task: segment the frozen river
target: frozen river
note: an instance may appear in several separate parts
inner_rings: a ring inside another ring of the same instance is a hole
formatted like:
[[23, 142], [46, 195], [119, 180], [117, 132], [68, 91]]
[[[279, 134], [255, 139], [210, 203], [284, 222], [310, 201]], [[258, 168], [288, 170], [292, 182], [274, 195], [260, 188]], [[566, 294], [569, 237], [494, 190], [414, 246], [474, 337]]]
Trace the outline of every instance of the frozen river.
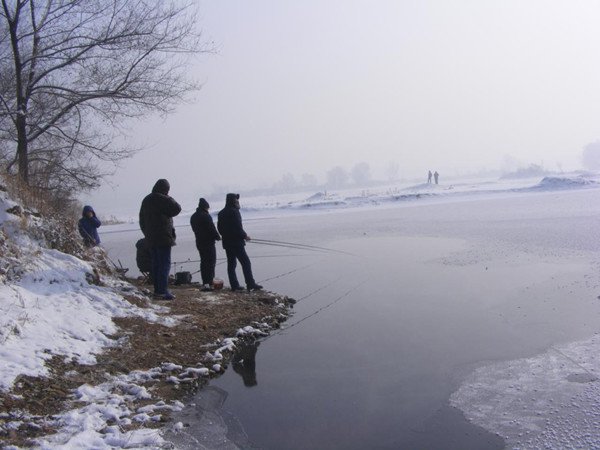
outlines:
[[[256, 279], [268, 289], [299, 299], [293, 315], [283, 329], [243, 353], [247, 363], [232, 367], [191, 400], [179, 419], [191, 425], [177, 440], [182, 447], [292, 449], [325, 448], [363, 449], [368, 448], [476, 449], [520, 446], [520, 438], [543, 433], [539, 425], [553, 419], [543, 407], [535, 420], [524, 418], [512, 403], [495, 412], [508, 420], [499, 425], [474, 399], [478, 398], [476, 369], [542, 354], [554, 346], [589, 338], [600, 329], [600, 285], [598, 269], [600, 210], [600, 189], [486, 196], [332, 211], [308, 211], [304, 213], [243, 213], [245, 229], [253, 238], [313, 245], [350, 253], [325, 252], [248, 244]], [[134, 268], [134, 245], [140, 231], [106, 233], [101, 236], [112, 258]], [[172, 253], [174, 262], [198, 259], [187, 217], [180, 218], [177, 245]], [[594, 369], [567, 369], [572, 381], [591, 381], [581, 375]], [[177, 270], [197, 270], [196, 262], [177, 265]], [[217, 276], [227, 281], [225, 265], [217, 266]], [[507, 372], [498, 371], [498, 377], [508, 377]], [[491, 384], [489, 369], [485, 383]]]

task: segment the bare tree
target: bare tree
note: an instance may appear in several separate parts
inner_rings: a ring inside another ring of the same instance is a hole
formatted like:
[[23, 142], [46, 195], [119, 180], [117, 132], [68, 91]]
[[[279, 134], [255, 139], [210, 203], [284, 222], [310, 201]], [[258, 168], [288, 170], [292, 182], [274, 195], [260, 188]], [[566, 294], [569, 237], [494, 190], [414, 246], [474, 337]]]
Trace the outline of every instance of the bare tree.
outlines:
[[586, 145], [583, 150], [581, 157], [582, 164], [585, 169], [594, 170], [600, 170], [600, 141], [596, 141]]
[[318, 183], [317, 178], [314, 174], [308, 173], [303, 173], [301, 176], [301, 181], [300, 183], [302, 187], [313, 187], [317, 186]]
[[273, 189], [277, 191], [284, 192], [289, 192], [297, 187], [297, 182], [293, 174], [289, 173], [285, 173], [278, 182], [273, 185]]
[[137, 117], [152, 112], [167, 114], [192, 90], [199, 86], [187, 77], [184, 68], [190, 54], [206, 51], [195, 28], [195, 11], [191, 5], [174, 0], [157, 1], [145, 0], [0, 0], [0, 149], [4, 149], [6, 172], [17, 172], [26, 183], [49, 189], [59, 186], [77, 190], [94, 188], [106, 173], [102, 170], [103, 162], [116, 163], [132, 154], [133, 150], [113, 147], [113, 139], [124, 131], [122, 119]]
[[335, 166], [327, 172], [326, 177], [327, 175], [327, 186], [331, 188], [338, 188], [342, 187], [347, 184], [348, 178], [348, 174], [346, 170], [340, 166]]
[[386, 176], [388, 180], [388, 181], [392, 182], [397, 180], [398, 179], [399, 169], [399, 164], [395, 161], [390, 161], [387, 166], [385, 170]]
[[370, 168], [369, 164], [365, 162], [360, 162], [353, 166], [351, 170], [351, 176], [353, 180], [356, 185], [363, 186], [367, 184], [371, 181]]

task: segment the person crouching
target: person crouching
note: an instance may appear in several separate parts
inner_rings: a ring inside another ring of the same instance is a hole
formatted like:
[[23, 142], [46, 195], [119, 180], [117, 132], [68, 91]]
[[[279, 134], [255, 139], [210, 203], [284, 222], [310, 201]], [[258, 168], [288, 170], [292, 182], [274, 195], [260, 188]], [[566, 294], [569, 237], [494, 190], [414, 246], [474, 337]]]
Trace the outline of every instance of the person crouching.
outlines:
[[83, 209], [81, 218], [78, 223], [78, 230], [83, 239], [83, 242], [86, 247], [93, 247], [101, 243], [97, 229], [101, 226], [101, 222], [96, 216], [94, 209], [87, 204]]

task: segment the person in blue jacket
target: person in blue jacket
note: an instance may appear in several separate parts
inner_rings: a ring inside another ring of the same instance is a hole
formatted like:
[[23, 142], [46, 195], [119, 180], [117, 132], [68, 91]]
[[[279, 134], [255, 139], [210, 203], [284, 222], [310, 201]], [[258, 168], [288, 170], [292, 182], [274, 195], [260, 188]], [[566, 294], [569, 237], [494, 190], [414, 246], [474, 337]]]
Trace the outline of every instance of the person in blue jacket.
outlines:
[[92, 207], [86, 204], [83, 209], [81, 218], [78, 223], [78, 230], [83, 239], [84, 245], [88, 247], [93, 247], [101, 243], [97, 229], [101, 226], [101, 223]]

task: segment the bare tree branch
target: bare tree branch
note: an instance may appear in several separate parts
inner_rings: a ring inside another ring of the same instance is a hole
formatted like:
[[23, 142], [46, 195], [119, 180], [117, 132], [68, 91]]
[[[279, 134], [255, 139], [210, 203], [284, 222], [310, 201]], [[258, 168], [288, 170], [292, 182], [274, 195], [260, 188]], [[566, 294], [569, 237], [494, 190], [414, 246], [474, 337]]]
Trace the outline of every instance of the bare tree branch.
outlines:
[[[122, 124], [122, 120], [157, 112], [166, 115], [192, 91], [200, 87], [186, 72], [189, 55], [213, 51], [202, 45], [200, 33], [196, 30], [195, 11], [190, 0], [167, 0], [159, 2], [144, 0], [0, 0], [0, 148], [5, 149], [0, 156], [5, 170], [12, 171], [16, 163], [22, 179], [40, 187], [55, 186], [57, 179], [73, 188], [87, 189], [96, 185], [105, 174], [99, 172], [96, 162], [107, 161], [115, 164], [133, 154], [134, 150], [113, 147], [113, 142], [121, 127], [108, 127], [100, 124]], [[84, 169], [89, 171], [84, 175], [75, 173]], [[55, 171], [56, 180], [52, 179], [51, 172]]]

